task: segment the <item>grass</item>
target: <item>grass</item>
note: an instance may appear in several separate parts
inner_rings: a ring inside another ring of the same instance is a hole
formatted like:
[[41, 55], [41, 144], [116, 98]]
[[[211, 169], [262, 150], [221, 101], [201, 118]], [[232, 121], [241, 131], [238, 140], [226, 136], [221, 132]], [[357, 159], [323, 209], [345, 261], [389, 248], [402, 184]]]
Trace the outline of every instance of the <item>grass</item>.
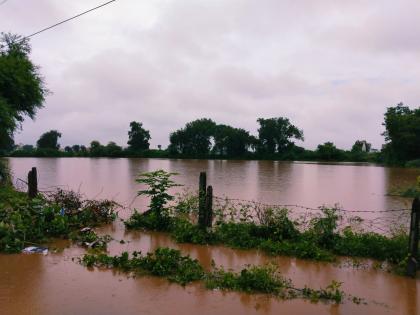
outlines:
[[323, 300], [341, 304], [345, 296], [344, 292], [340, 288], [341, 284], [334, 281], [325, 288], [318, 289], [314, 289], [306, 287], [302, 288], [298, 288], [294, 287], [291, 280], [283, 277], [274, 265], [260, 266], [247, 266], [239, 272], [236, 272], [219, 267], [213, 266], [212, 270], [206, 271], [196, 259], [193, 259], [189, 256], [183, 256], [179, 250], [164, 248], [157, 248], [154, 252], [150, 252], [143, 256], [140, 252], [134, 252], [130, 255], [127, 251], [118, 256], [109, 256], [103, 253], [97, 254], [85, 254], [79, 261], [87, 267], [95, 267], [112, 269], [116, 269], [126, 273], [130, 273], [141, 275], [145, 274], [162, 277], [184, 286], [192, 282], [202, 281], [205, 287], [212, 290], [217, 289], [231, 291], [237, 291], [249, 293], [260, 293], [273, 295], [284, 299], [299, 298], [309, 299], [313, 301]]

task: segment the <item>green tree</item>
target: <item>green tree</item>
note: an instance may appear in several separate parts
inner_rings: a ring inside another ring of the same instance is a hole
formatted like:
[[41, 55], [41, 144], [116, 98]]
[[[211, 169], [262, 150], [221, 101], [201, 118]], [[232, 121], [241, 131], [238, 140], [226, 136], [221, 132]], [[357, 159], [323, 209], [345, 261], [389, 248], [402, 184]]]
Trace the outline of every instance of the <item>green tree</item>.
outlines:
[[284, 153], [287, 149], [291, 147], [293, 143], [292, 139], [300, 140], [304, 141], [303, 131], [299, 129], [295, 126], [291, 124], [288, 118], [282, 117], [275, 118], [270, 118], [268, 119], [260, 118], [256, 120], [260, 124], [260, 128], [258, 129], [259, 141], [259, 152], [262, 153], [274, 154], [275, 153]]
[[123, 151], [121, 146], [119, 146], [114, 142], [110, 141], [105, 148], [105, 155], [111, 157], [117, 157], [121, 156]]
[[318, 158], [322, 160], [326, 160], [329, 161], [334, 160], [338, 160], [342, 159], [343, 155], [343, 152], [337, 148], [336, 147], [332, 142], [326, 142], [323, 144], [318, 145], [316, 152]]
[[59, 150], [60, 146], [58, 143], [58, 139], [61, 138], [62, 134], [56, 130], [51, 130], [41, 135], [41, 136], [37, 142], [37, 147], [40, 149], [48, 149]]
[[141, 151], [148, 150], [150, 146], [149, 140], [151, 139], [150, 132], [142, 127], [142, 123], [141, 123], [133, 121], [130, 124], [130, 130], [128, 133], [129, 139], [127, 143], [129, 145], [129, 149], [136, 151]]
[[13, 146], [13, 136], [14, 132], [24, 120], [25, 116], [34, 118], [37, 110], [43, 106], [44, 99], [47, 92], [42, 78], [39, 72], [39, 67], [33, 64], [29, 57], [31, 50], [28, 40], [16, 35], [1, 33], [0, 38], [0, 152], [9, 149]]
[[74, 145], [71, 147], [73, 152], [77, 154], [80, 152], [80, 145], [76, 145], [78, 144]]
[[216, 125], [214, 132], [214, 142], [213, 153], [221, 155], [225, 155], [233, 157], [239, 157], [244, 155], [249, 152], [249, 150], [255, 142], [254, 137], [250, 136], [248, 131], [240, 128], [235, 128], [230, 126], [224, 125]]
[[371, 144], [369, 143], [365, 140], [357, 140], [352, 147], [351, 152], [353, 153], [357, 153], [364, 152], [369, 153], [371, 148]]
[[101, 145], [99, 141], [93, 140], [90, 144], [89, 152], [91, 156], [96, 157], [103, 156], [105, 151], [105, 149], [103, 145]]
[[213, 120], [205, 118], [201, 118], [203, 119], [198, 119], [191, 122], [187, 123], [185, 127], [174, 132], [170, 136], [170, 142], [169, 151], [173, 154], [182, 154], [192, 156], [204, 156], [209, 154], [211, 146], [211, 139], [214, 134], [216, 124]]
[[388, 108], [385, 114], [384, 119], [385, 132], [381, 135], [385, 136], [386, 144], [384, 148], [384, 152], [388, 162], [403, 162], [420, 158], [420, 107], [412, 110], [401, 102], [397, 106]]

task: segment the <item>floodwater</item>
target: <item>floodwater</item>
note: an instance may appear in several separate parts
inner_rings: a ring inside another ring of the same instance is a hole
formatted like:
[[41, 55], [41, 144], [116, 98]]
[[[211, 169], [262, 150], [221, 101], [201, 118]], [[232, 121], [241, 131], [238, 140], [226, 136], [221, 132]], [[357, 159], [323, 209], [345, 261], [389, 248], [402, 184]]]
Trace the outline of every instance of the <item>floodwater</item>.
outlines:
[[[108, 270], [86, 269], [71, 259], [81, 256], [84, 250], [62, 241], [52, 245], [63, 250], [56, 253], [52, 250], [47, 256], [37, 255], [0, 255], [0, 314], [31, 314], [38, 315], [73, 314], [283, 314], [420, 314], [420, 279], [411, 279], [390, 274], [380, 270], [350, 268], [285, 257], [269, 257], [257, 251], [244, 251], [229, 249], [222, 246], [203, 246], [175, 243], [164, 233], [138, 232], [125, 232], [122, 223], [118, 221], [113, 224], [99, 229], [98, 233], [108, 233], [116, 239], [108, 245], [111, 254], [136, 250], [149, 251], [161, 246], [178, 248], [185, 254], [189, 254], [209, 268], [212, 260], [217, 264], [237, 270], [247, 264], [261, 264], [272, 262], [278, 264], [280, 271], [298, 287], [309, 286], [315, 288], [325, 286], [333, 280], [343, 282], [342, 288], [345, 292], [365, 299], [368, 305], [357, 305], [347, 300], [339, 305], [311, 302], [299, 299], [284, 301], [270, 296], [205, 290], [201, 284], [188, 285], [184, 288], [160, 278], [150, 277], [130, 278], [126, 275]], [[145, 201], [141, 199], [133, 199], [139, 187], [134, 181], [138, 173], [162, 168], [169, 171], [178, 172], [177, 181], [192, 189], [196, 189], [199, 171], [207, 171], [209, 184], [213, 185], [216, 195], [224, 195], [234, 198], [252, 199], [268, 203], [293, 203], [314, 207], [324, 204], [339, 204], [346, 209], [378, 210], [410, 207], [410, 200], [385, 195], [391, 188], [412, 184], [420, 174], [420, 170], [388, 168], [368, 165], [339, 165], [246, 161], [169, 160], [163, 159], [52, 159], [16, 158], [8, 159], [15, 178], [25, 179], [27, 173], [32, 166], [38, 167], [40, 186], [45, 188], [60, 185], [83, 192], [89, 197], [112, 198], [126, 205], [132, 203], [134, 207], [143, 208]], [[119, 244], [122, 238], [128, 243]]]

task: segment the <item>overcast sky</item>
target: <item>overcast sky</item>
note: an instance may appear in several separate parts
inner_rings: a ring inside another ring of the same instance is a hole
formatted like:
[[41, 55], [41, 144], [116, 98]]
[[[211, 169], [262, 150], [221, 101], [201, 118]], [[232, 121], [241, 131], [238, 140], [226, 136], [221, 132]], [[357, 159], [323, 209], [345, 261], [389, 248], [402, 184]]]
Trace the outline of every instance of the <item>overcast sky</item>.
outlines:
[[[332, 140], [340, 148], [350, 148], [356, 139], [366, 139], [379, 149], [383, 141], [381, 125], [386, 108], [402, 101], [413, 108], [418, 106], [420, 98], [420, 1], [370, 0], [357, 1], [271, 0], [118, 0], [112, 4], [32, 38], [32, 58], [40, 67], [48, 88], [52, 91], [34, 121], [27, 120], [15, 138], [16, 142], [34, 144], [41, 133], [54, 128], [62, 132], [61, 144], [89, 144], [91, 140], [113, 141], [126, 146], [129, 121], [141, 121], [152, 134], [151, 146], [168, 145], [168, 134], [197, 118], [208, 117], [218, 122], [246, 129], [255, 135], [258, 127], [256, 119], [283, 116], [290, 118], [291, 122], [304, 130], [305, 142], [297, 144], [314, 149], [317, 144]], [[8, 0], [0, 9], [0, 30], [27, 35], [104, 2], [100, 0]]]

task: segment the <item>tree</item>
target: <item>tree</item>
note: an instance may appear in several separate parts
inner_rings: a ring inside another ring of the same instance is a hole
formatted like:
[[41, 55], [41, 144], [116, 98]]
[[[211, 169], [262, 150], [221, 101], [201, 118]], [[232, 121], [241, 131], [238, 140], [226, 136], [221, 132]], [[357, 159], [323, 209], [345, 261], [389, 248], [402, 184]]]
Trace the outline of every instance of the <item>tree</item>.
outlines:
[[149, 140], [151, 139], [150, 132], [142, 127], [142, 123], [141, 123], [133, 121], [130, 124], [130, 130], [128, 133], [129, 139], [127, 143], [128, 144], [130, 149], [136, 151], [141, 151], [148, 150], [150, 146]]
[[73, 153], [73, 151], [72, 147], [68, 146], [65, 146], [64, 151], [67, 153]]
[[105, 155], [111, 157], [118, 157], [122, 155], [122, 147], [117, 145], [116, 143], [111, 141], [112, 142], [109, 142], [105, 148]]
[[365, 140], [357, 140], [352, 147], [351, 152], [354, 153], [361, 153], [366, 152], [364, 153], [369, 153], [371, 148], [371, 144], [369, 143]]
[[101, 145], [99, 141], [94, 140], [94, 141], [91, 142], [89, 150], [91, 156], [96, 157], [103, 156], [105, 151], [105, 150], [104, 146]]
[[324, 160], [330, 161], [331, 160], [339, 160], [343, 157], [343, 152], [337, 148], [336, 147], [332, 142], [326, 142], [323, 144], [318, 145], [316, 152], [319, 159]]
[[169, 151], [173, 154], [182, 154], [192, 156], [203, 156], [209, 154], [211, 146], [211, 138], [214, 134], [216, 123], [210, 119], [204, 118], [187, 123], [184, 128], [178, 130], [170, 134], [170, 142]]
[[213, 153], [221, 155], [225, 155], [235, 157], [239, 157], [245, 155], [254, 143], [253, 137], [249, 135], [249, 132], [243, 129], [239, 128], [234, 128], [230, 126], [224, 125], [216, 125], [214, 133], [214, 142]]
[[76, 145], [78, 144], [74, 145], [71, 147], [71, 148], [73, 152], [78, 153], [80, 152], [80, 145]]
[[59, 150], [60, 146], [58, 143], [58, 139], [62, 137], [61, 133], [56, 130], [51, 130], [41, 135], [41, 136], [37, 142], [37, 147], [40, 149], [48, 149]]
[[413, 110], [401, 103], [400, 102], [397, 106], [388, 108], [384, 116], [384, 124], [386, 131], [381, 135], [385, 136], [386, 144], [384, 148], [384, 152], [388, 161], [391, 162], [403, 162], [420, 158], [420, 107]]
[[299, 129], [295, 126], [291, 124], [288, 118], [282, 117], [276, 118], [270, 118], [268, 119], [260, 118], [256, 120], [260, 124], [260, 128], [258, 129], [259, 139], [259, 149], [260, 153], [269, 153], [267, 154], [281, 153], [285, 152], [293, 143], [290, 139], [304, 140], [303, 131]]
[[0, 38], [0, 152], [9, 149], [13, 146], [13, 136], [14, 132], [21, 124], [26, 116], [34, 118], [37, 110], [42, 107], [45, 96], [48, 92], [39, 73], [39, 67], [33, 64], [29, 57], [31, 50], [28, 40], [16, 35], [1, 33]]

